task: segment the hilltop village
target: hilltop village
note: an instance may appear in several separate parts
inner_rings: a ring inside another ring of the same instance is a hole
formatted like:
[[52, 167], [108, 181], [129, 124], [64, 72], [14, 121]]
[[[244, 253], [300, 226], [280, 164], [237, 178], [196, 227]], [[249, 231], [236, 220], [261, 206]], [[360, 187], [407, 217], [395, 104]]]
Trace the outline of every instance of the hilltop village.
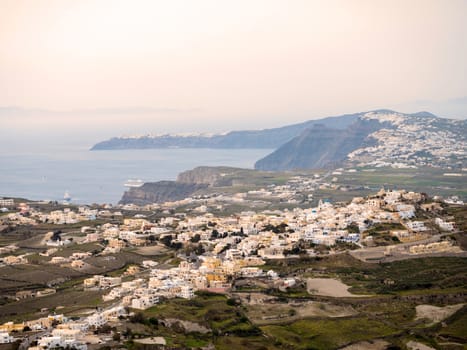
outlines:
[[[230, 214], [221, 212], [225, 203], [240, 203], [251, 198], [270, 198], [281, 199], [292, 205], [314, 183], [306, 178], [295, 177], [287, 185], [273, 186], [243, 193], [193, 197], [165, 204], [105, 206], [98, 207], [61, 205], [56, 209], [48, 203], [34, 202], [17, 203], [12, 199], [3, 199], [0, 229], [4, 234], [22, 227], [48, 227], [50, 231], [43, 233], [35, 242], [34, 251], [28, 251], [19, 241], [0, 247], [0, 266], [40, 265], [43, 270], [53, 266], [75, 271], [80, 278], [79, 287], [85, 292], [97, 292], [101, 301], [96, 304], [96, 309], [80, 316], [57, 313], [60, 308], [49, 314], [46, 308], [38, 313], [44, 316], [35, 319], [30, 316], [18, 323], [14, 317], [0, 326], [0, 343], [20, 342], [22, 347], [37, 350], [68, 347], [83, 350], [109, 340], [109, 333], [97, 331], [132, 317], [145, 310], [174, 298], [190, 300], [202, 291], [230, 295], [249, 281], [259, 281], [272, 290], [285, 291], [304, 284], [304, 279], [296, 274], [288, 274], [274, 269], [269, 262], [349, 254], [359, 260], [370, 263], [400, 260], [431, 256], [467, 256], [454, 235], [460, 230], [454, 217], [447, 214], [445, 208], [450, 205], [464, 207], [463, 202], [457, 199], [430, 198], [425, 194], [410, 191], [382, 189], [366, 197], [354, 197], [350, 202], [332, 203], [320, 200], [316, 206], [280, 210], [242, 211]], [[95, 259], [114, 260], [125, 251], [142, 252], [148, 256], [135, 263], [125, 264], [115, 273], [96, 273]], [[21, 290], [12, 295], [4, 295], [7, 301], [42, 298], [57, 293], [61, 284], [74, 277], [68, 276], [49, 284], [46, 288]], [[167, 261], [150, 257], [172, 252]], [[112, 331], [115, 340], [125, 336], [120, 332]], [[162, 336], [155, 341], [161, 346], [167, 343]]]
[[390, 166], [396, 168], [414, 168], [426, 166], [448, 169], [460, 170], [466, 166], [466, 157], [465, 152], [467, 145], [464, 138], [459, 138], [457, 134], [458, 128], [462, 128], [462, 122], [455, 121], [448, 127], [444, 120], [423, 116], [414, 116], [408, 118], [396, 113], [375, 113], [371, 112], [364, 115], [361, 119], [368, 120], [378, 120], [383, 123], [387, 123], [390, 127], [378, 130], [370, 135], [376, 144], [354, 150], [347, 155], [348, 161], [355, 164], [379, 167]]

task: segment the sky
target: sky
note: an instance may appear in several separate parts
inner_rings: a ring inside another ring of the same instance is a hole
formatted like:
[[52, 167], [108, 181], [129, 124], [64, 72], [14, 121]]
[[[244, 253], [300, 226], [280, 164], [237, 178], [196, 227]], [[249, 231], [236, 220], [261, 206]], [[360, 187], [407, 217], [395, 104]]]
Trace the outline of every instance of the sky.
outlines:
[[44, 137], [52, 135], [95, 141], [113, 136], [132, 134], [198, 131], [220, 131], [274, 127], [310, 119], [382, 108], [389, 108], [404, 112], [427, 110], [444, 117], [467, 118], [467, 1], [463, 0], [302, 0], [169, 0], [0, 0], [0, 139], [5, 140], [33, 135]]

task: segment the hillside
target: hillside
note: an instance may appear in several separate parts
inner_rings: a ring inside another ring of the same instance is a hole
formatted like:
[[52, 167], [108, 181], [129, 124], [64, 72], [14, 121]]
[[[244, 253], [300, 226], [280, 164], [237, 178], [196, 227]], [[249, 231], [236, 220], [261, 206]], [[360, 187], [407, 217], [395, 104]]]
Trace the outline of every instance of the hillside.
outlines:
[[391, 111], [374, 111], [376, 112], [361, 113], [355, 121], [344, 130], [320, 126], [308, 129], [256, 163], [255, 168], [261, 170], [285, 170], [323, 168], [346, 164], [350, 166], [363, 166], [368, 165], [375, 166], [412, 167], [431, 166], [452, 169], [458, 169], [465, 168], [467, 160], [465, 153], [467, 146], [467, 122], [463, 120], [454, 120], [439, 118], [425, 112], [410, 114], [404, 114]]

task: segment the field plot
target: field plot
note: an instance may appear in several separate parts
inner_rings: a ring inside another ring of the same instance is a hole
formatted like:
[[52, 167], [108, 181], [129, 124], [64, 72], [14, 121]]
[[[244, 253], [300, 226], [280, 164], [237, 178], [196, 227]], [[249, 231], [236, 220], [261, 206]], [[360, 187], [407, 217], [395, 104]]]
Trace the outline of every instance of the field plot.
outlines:
[[337, 175], [337, 180], [336, 185], [344, 186], [347, 190], [320, 189], [315, 192], [315, 198], [328, 198], [333, 201], [347, 201], [357, 196], [364, 196], [378, 190], [382, 187], [393, 189], [404, 189], [408, 191], [424, 192], [433, 195], [451, 196], [455, 195], [467, 201], [467, 175], [456, 177], [444, 176], [445, 170], [428, 167], [427, 168], [411, 169], [375, 168], [362, 168], [354, 173], [349, 173], [343, 172], [342, 175]]
[[322, 318], [327, 317], [333, 318], [338, 317], [349, 317], [357, 314], [356, 310], [350, 306], [336, 305], [328, 303], [309, 301], [302, 302], [291, 302], [283, 303], [277, 302], [258, 305], [259, 304], [251, 304], [246, 307], [249, 319], [256, 325], [265, 325], [270, 324], [285, 323], [305, 318], [316, 317]]
[[452, 316], [448, 318], [445, 322], [447, 326], [440, 329], [438, 334], [439, 342], [454, 342], [462, 344], [467, 344], [467, 307], [464, 307]]
[[379, 339], [375, 339], [377, 340], [365, 341], [360, 342], [350, 345], [349, 345], [341, 349], [342, 350], [386, 350], [387, 348], [390, 344], [386, 341]]
[[[167, 341], [168, 346], [184, 348], [189, 347], [201, 347], [212, 343], [216, 349], [250, 349], [254, 350], [267, 349], [277, 349], [261, 333], [260, 329], [255, 326], [249, 321], [240, 305], [223, 295], [200, 292], [195, 299], [189, 300], [172, 299], [144, 311], [143, 316], [148, 322], [142, 322], [147, 325], [152, 319], [158, 318], [157, 334], [164, 337]], [[150, 335], [148, 328], [139, 331]]]
[[353, 342], [367, 340], [396, 334], [398, 330], [381, 322], [362, 317], [363, 318], [355, 318], [328, 320], [324, 319], [320, 320], [308, 319], [302, 320], [285, 325], [278, 326], [274, 325], [260, 327], [272, 340], [279, 344], [296, 349], [335, 349]]
[[432, 305], [416, 305], [416, 319], [426, 319], [433, 323], [437, 323], [440, 322], [454, 314], [464, 306], [464, 304], [458, 304], [454, 305], [449, 305], [444, 307], [440, 307]]
[[355, 294], [400, 294], [413, 293], [426, 294], [459, 291], [464, 292], [467, 285], [467, 257], [438, 257], [411, 259], [378, 264], [368, 263], [363, 262], [346, 253], [322, 258], [314, 258], [283, 261], [277, 260], [268, 262], [263, 268], [267, 270], [272, 269], [284, 274], [301, 274], [305, 277], [337, 277], [344, 283], [350, 286], [349, 292]]
[[317, 295], [335, 297], [364, 297], [368, 295], [358, 295], [348, 292], [349, 287], [340, 281], [336, 279], [328, 278], [311, 278], [307, 280], [307, 292], [313, 295]]
[[44, 297], [27, 299], [23, 299], [0, 307], [0, 322], [4, 322], [13, 320], [18, 321], [22, 321], [46, 316], [51, 313], [55, 312], [60, 313], [73, 314], [80, 311], [93, 310], [98, 306], [102, 305], [102, 291], [85, 291], [78, 289], [69, 288], [59, 291], [52, 295]]

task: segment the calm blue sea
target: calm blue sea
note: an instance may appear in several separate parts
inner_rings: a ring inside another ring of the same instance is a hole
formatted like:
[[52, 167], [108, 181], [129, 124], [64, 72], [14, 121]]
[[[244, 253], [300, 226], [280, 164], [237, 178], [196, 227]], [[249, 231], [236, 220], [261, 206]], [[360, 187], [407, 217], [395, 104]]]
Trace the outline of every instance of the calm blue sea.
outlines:
[[216, 166], [222, 165], [235, 167], [252, 168], [256, 161], [272, 151], [267, 149], [220, 150], [216, 149], [164, 149], [142, 150], [102, 151], [89, 151], [87, 146], [72, 146], [66, 149], [58, 149], [43, 151], [30, 150], [26, 151], [16, 151], [0, 154], [0, 196], [12, 196], [38, 200], [42, 199], [51, 200], [62, 200], [65, 192], [69, 192], [74, 203], [117, 203], [125, 190], [124, 183], [129, 179], [140, 179], [146, 182], [164, 180], [174, 180], [178, 173], [201, 165]]

